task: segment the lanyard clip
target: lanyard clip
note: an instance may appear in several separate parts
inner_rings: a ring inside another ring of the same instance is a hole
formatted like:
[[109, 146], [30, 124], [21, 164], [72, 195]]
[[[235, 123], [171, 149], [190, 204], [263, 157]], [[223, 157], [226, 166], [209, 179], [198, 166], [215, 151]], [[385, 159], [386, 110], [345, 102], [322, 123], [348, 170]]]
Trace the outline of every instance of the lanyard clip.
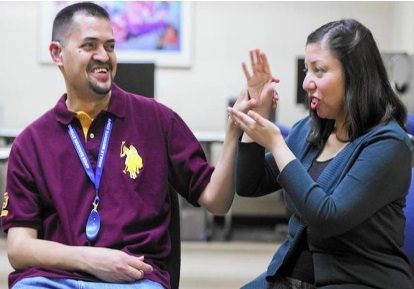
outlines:
[[97, 208], [99, 204], [100, 200], [98, 194], [98, 192], [96, 192], [96, 196], [92, 204], [93, 205], [93, 209], [91, 209], [97, 211]]

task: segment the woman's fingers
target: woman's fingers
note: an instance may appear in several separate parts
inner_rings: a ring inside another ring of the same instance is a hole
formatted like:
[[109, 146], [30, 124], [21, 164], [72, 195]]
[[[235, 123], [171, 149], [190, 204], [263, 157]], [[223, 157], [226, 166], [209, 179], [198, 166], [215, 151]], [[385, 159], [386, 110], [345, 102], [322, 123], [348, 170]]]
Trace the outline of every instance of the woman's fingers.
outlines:
[[242, 119], [241, 115], [243, 115], [243, 113], [233, 108], [230, 108], [229, 106], [228, 111], [229, 115], [232, 120], [235, 124], [241, 128], [244, 123], [243, 119]]
[[251, 110], [246, 114], [242, 112], [236, 110], [232, 108], [229, 108], [229, 114], [235, 124], [245, 131], [254, 129], [256, 122], [252, 117], [250, 117]]
[[255, 66], [257, 61], [256, 53], [256, 50], [251, 50], [250, 52], [250, 56], [251, 66], [254, 74], [255, 70]]
[[264, 126], [265, 124], [266, 119], [261, 116], [261, 115], [254, 111], [250, 110], [247, 114], [251, 119], [255, 121], [255, 123], [256, 123], [261, 126]]
[[249, 71], [245, 62], [242, 62], [242, 68], [247, 81], [252, 77]]
[[273, 97], [274, 99], [279, 100], [279, 96], [277, 90], [277, 84], [276, 82], [272, 82], [270, 85], [272, 93], [273, 93]]
[[261, 62], [263, 67], [264, 72], [268, 74], [271, 74], [270, 69], [269, 63], [267, 57], [265, 53], [261, 52], [260, 55]]

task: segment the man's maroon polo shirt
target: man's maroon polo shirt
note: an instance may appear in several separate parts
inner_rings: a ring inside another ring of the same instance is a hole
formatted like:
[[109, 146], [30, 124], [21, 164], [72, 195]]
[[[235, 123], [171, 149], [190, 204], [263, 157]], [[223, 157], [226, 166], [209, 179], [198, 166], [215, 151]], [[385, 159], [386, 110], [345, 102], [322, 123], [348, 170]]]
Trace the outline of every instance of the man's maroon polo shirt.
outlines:
[[[2, 217], [3, 230], [7, 232], [10, 227], [30, 227], [38, 230], [40, 238], [74, 246], [88, 246], [85, 231], [85, 226], [95, 196], [94, 187], [84, 170], [68, 134], [67, 128], [70, 123], [75, 127], [89, 158], [91, 165], [95, 167], [104, 126], [109, 114], [115, 118], [100, 186], [100, 198], [99, 211], [101, 218], [101, 231], [94, 246], [120, 249], [132, 255], [144, 255], [147, 262], [154, 266], [154, 272], [145, 276], [168, 287], [169, 275], [164, 269], [163, 260], [170, 252], [168, 229], [170, 218], [170, 206], [168, 194], [168, 181], [190, 202], [195, 205], [201, 193], [209, 182], [213, 169], [207, 162], [201, 146], [182, 119], [173, 111], [152, 99], [129, 94], [114, 85], [108, 109], [97, 116], [89, 129], [86, 142], [79, 122], [74, 113], [67, 110], [65, 103], [66, 95], [62, 96], [56, 106], [25, 129], [14, 141], [9, 160], [6, 191], [8, 200], [6, 209], [7, 216]], [[9, 280], [10, 285], [25, 277], [36, 276], [93, 280], [93, 277], [80, 272], [63, 272], [56, 270], [32, 268], [23, 271], [11, 273]]]

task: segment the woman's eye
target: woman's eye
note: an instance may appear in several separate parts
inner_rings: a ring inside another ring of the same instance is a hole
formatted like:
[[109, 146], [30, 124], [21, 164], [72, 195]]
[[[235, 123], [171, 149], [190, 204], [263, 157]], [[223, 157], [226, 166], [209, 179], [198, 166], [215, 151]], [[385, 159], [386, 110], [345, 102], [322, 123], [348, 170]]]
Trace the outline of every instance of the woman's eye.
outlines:
[[314, 73], [318, 76], [320, 76], [326, 71], [322, 68], [318, 68], [317, 66], [314, 70]]

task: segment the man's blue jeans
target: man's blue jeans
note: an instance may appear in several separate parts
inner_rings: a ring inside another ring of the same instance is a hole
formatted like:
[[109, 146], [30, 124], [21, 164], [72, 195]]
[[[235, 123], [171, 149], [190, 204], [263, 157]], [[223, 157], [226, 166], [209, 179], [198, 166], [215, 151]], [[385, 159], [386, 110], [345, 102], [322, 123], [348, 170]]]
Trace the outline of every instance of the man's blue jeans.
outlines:
[[70, 279], [52, 279], [41, 277], [32, 277], [23, 279], [15, 284], [12, 289], [65, 289], [166, 289], [161, 285], [153, 281], [146, 279], [140, 280], [136, 282], [132, 283], [112, 283], [94, 282], [82, 281]]

